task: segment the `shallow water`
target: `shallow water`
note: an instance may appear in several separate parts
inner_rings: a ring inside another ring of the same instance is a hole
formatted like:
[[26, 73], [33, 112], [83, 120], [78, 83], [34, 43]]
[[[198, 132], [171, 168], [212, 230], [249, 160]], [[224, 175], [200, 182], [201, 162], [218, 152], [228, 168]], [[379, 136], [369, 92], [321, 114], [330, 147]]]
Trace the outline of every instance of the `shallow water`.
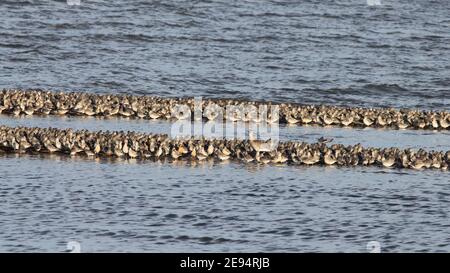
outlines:
[[387, 170], [376, 168], [347, 168], [252, 166], [245, 167], [233, 163], [197, 165], [131, 161], [106, 162], [58, 157], [45, 159], [35, 156], [7, 156], [0, 159], [0, 165], [4, 172], [0, 180], [2, 240], [1, 245], [3, 251], [63, 251], [68, 241], [75, 240], [81, 243], [82, 251], [332, 251], [365, 251], [368, 241], [380, 241], [383, 251], [449, 251], [450, 238], [448, 232], [450, 225], [448, 211], [450, 191], [448, 185], [450, 172]]
[[0, 87], [44, 88], [157, 95], [247, 98], [306, 103], [327, 103], [349, 105], [415, 107], [448, 109], [450, 103], [449, 76], [450, 28], [450, 2], [445, 0], [432, 1], [414, 0], [382, 0], [382, 6], [368, 7], [366, 0], [336, 1], [237, 1], [229, 0], [207, 1], [81, 1], [81, 6], [68, 6], [65, 1], [17, 0], [0, 2], [0, 12], [6, 19], [0, 27]]
[[[0, 13], [4, 15], [0, 30], [0, 88], [37, 88], [108, 93], [147, 94], [163, 96], [185, 96], [224, 97], [373, 107], [384, 106], [450, 110], [450, 36], [450, 1], [382, 0], [382, 6], [369, 7], [364, 0], [338, 1], [81, 1], [81, 6], [68, 6], [65, 1], [8, 1], [0, 1]], [[384, 252], [450, 251], [450, 222], [449, 218], [450, 172], [384, 169], [289, 166], [266, 166], [208, 162], [203, 164], [125, 160], [93, 160], [60, 156], [0, 155], [0, 251], [65, 251], [67, 242], [74, 240], [81, 243], [81, 251], [155, 252], [194, 251], [274, 251], [365, 252], [368, 241], [379, 241]], [[321, 136], [334, 138], [335, 143], [382, 147], [390, 146], [450, 150], [450, 133], [446, 131], [392, 130], [280, 126], [280, 139], [314, 142]], [[172, 125], [164, 121], [67, 117], [13, 117], [0, 115], [0, 125], [53, 127], [98, 130], [131, 130], [169, 134]]]

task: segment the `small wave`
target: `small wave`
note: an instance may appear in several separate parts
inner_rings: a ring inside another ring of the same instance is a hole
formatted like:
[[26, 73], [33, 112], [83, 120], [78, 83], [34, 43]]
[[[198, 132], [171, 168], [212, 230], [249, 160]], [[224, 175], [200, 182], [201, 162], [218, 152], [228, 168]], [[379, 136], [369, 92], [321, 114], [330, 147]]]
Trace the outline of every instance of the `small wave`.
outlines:
[[2, 5], [17, 6], [21, 6], [19, 7], [25, 6], [29, 6], [38, 4], [40, 4], [35, 2], [37, 1], [31, 0], [2, 0]]
[[18, 43], [0, 43], [0, 47], [7, 48], [19, 49], [24, 48], [29, 48], [29, 45]]
[[362, 87], [366, 90], [372, 91], [391, 92], [403, 92], [408, 91], [407, 89], [400, 86], [396, 84], [368, 84]]

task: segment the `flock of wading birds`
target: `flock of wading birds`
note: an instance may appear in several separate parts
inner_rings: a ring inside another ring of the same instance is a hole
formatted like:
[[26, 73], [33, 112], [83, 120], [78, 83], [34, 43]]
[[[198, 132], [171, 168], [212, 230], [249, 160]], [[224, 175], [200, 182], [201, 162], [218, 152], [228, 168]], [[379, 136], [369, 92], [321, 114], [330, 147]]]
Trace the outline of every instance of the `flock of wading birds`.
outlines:
[[[99, 156], [150, 159], [187, 159], [199, 161], [210, 159], [227, 160], [231, 159], [246, 162], [272, 163], [277, 164], [288, 163], [312, 165], [363, 166], [375, 165], [389, 167], [420, 169], [430, 168], [448, 170], [450, 163], [450, 151], [432, 151], [392, 148], [365, 148], [360, 145], [346, 146], [338, 144], [327, 145], [324, 140], [312, 144], [291, 141], [278, 143], [253, 139], [245, 140], [205, 139], [176, 139], [160, 134], [148, 134], [133, 132], [90, 132], [86, 130], [75, 131], [71, 129], [12, 127], [0, 126], [0, 153], [57, 153], [95, 157]], [[432, 129], [445, 130], [450, 128], [450, 113], [443, 111], [439, 112], [412, 110], [400, 110], [389, 108], [363, 108], [285, 104], [276, 104], [225, 99], [211, 99], [200, 102], [204, 118], [214, 120], [220, 117], [226, 120], [237, 121], [302, 124], [331, 125], [354, 127], [380, 127], [402, 129]], [[83, 93], [59, 93], [37, 90], [1, 90], [0, 95], [0, 113], [16, 115], [71, 115], [135, 117], [153, 119], [164, 118], [168, 119], [173, 118], [177, 119], [190, 118], [186, 110], [173, 112], [173, 108], [183, 105], [193, 112], [196, 102], [192, 99], [121, 95], [102, 95]], [[261, 105], [276, 107], [277, 111], [269, 111], [265, 116], [254, 114]], [[231, 105], [236, 107], [222, 116], [219, 110]]]

